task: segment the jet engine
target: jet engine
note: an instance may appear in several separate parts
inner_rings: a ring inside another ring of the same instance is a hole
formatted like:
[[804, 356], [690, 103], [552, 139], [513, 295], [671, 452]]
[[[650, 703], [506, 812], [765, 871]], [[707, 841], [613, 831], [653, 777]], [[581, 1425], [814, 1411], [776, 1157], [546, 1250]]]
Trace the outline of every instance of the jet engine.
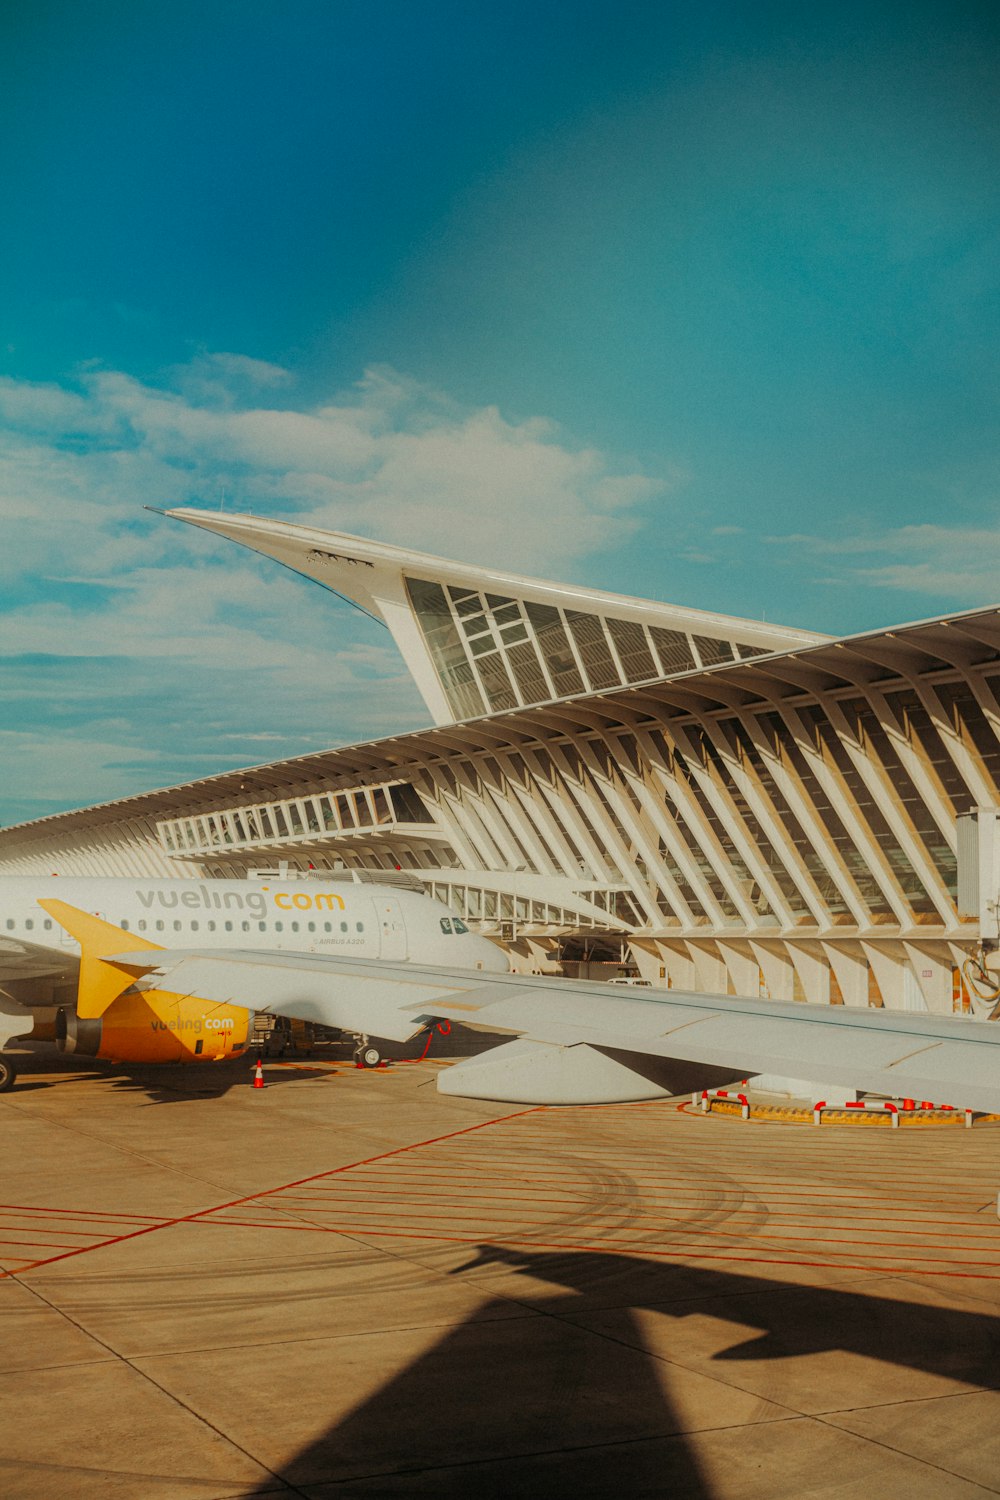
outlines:
[[68, 1008], [59, 1009], [56, 1019], [56, 1040], [60, 1051], [119, 1062], [160, 1063], [216, 1060], [241, 1053], [247, 1045], [252, 1018], [249, 1010], [223, 1004], [209, 1004], [192, 996], [172, 994], [161, 990], [145, 992], [132, 988], [111, 1002], [99, 1017], [82, 1017]]

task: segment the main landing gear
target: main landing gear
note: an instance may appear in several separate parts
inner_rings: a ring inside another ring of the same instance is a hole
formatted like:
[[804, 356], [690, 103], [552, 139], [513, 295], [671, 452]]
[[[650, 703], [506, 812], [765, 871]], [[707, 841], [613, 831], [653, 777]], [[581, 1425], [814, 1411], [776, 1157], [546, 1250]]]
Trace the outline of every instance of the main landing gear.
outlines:
[[13, 1061], [6, 1054], [0, 1053], [0, 1094], [12, 1090], [17, 1074], [17, 1070]]
[[354, 1059], [356, 1064], [366, 1068], [377, 1068], [382, 1060], [382, 1055], [378, 1047], [369, 1042], [367, 1035], [362, 1035], [357, 1038], [357, 1044], [354, 1051]]

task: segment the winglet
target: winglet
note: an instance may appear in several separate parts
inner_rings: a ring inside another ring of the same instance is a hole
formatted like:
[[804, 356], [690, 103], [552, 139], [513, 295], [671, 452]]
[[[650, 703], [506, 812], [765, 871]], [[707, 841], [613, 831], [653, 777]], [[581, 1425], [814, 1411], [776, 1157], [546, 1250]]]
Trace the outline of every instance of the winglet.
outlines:
[[132, 951], [151, 950], [160, 951], [161, 946], [60, 900], [43, 898], [37, 903], [46, 911], [82, 946], [77, 1007], [80, 1018], [95, 1018], [101, 1016], [111, 1004], [135, 979], [136, 966], [106, 960], [101, 954], [111, 953], [118, 957]]

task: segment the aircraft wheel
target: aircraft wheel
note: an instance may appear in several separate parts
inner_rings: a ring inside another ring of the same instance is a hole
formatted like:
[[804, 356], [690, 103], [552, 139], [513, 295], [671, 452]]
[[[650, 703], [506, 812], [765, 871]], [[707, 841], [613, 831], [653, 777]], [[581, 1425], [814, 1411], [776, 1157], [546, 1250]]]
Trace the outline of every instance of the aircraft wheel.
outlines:
[[0, 1055], [0, 1094], [12, 1090], [16, 1077], [16, 1067], [10, 1059]]
[[378, 1048], [372, 1045], [366, 1045], [359, 1050], [357, 1055], [363, 1066], [367, 1068], [377, 1068], [382, 1059], [382, 1056]]

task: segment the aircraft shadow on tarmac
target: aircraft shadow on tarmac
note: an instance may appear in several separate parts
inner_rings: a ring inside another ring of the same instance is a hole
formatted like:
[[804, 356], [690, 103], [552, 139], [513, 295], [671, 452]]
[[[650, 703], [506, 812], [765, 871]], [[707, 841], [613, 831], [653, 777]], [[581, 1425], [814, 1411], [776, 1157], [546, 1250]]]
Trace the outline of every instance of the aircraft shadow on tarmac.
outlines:
[[[58, 1053], [53, 1043], [31, 1041], [15, 1049], [18, 1076], [11, 1099], [28, 1092], [70, 1086], [89, 1080], [107, 1079], [116, 1092], [143, 1091], [149, 1104], [169, 1104], [197, 1098], [221, 1098], [234, 1088], [250, 1086], [257, 1052], [250, 1048], [242, 1057], [201, 1063], [119, 1064]], [[405, 1043], [385, 1043], [384, 1053], [389, 1065], [420, 1060], [426, 1054], [433, 1061], [469, 1057], [508, 1040], [508, 1036], [453, 1026], [443, 1032], [436, 1026], [429, 1037], [425, 1033]], [[353, 1067], [353, 1041], [320, 1045], [313, 1051], [290, 1049], [279, 1058], [264, 1056], [266, 1088], [305, 1080], [333, 1077], [331, 1064], [340, 1069]]]
[[[713, 1492], [666, 1394], [661, 1372], [670, 1377], [669, 1344], [656, 1355], [648, 1347], [636, 1312], [647, 1308], [679, 1322], [698, 1314], [745, 1326], [748, 1333], [697, 1366], [700, 1371], [752, 1396], [754, 1381], [740, 1387], [726, 1370], [726, 1362], [783, 1360], [830, 1351], [946, 1377], [969, 1386], [995, 1390], [1000, 1383], [1000, 1319], [978, 1311], [962, 1311], [840, 1289], [815, 1287], [598, 1252], [523, 1252], [485, 1243], [454, 1275], [497, 1268], [513, 1273], [502, 1296], [480, 1310], [279, 1470], [288, 1486], [331, 1486], [330, 1494], [474, 1496], [481, 1500], [533, 1493], [547, 1496], [669, 1496], [673, 1500], [711, 1500]], [[697, 1426], [725, 1428], [734, 1420], [721, 1413]], [[577, 1321], [593, 1313], [600, 1337]], [[531, 1312], [510, 1318], [512, 1298]], [[530, 1293], [518, 1287], [517, 1273], [533, 1279]], [[273, 1480], [249, 1493], [274, 1496]], [[332, 1362], [328, 1382], [335, 1389], [341, 1372]], [[538, 1281], [548, 1283], [552, 1292], [538, 1296]], [[770, 1422], [750, 1429], [766, 1437]], [[792, 1494], [787, 1479], [775, 1493]]]
[[[48, 1055], [38, 1052], [16, 1056], [18, 1075], [13, 1091], [5, 1097], [14, 1101], [22, 1094], [44, 1090], [61, 1090], [100, 1080], [109, 1084], [114, 1092], [143, 1091], [149, 1104], [169, 1104], [197, 1098], [220, 1098], [233, 1089], [252, 1085], [255, 1054], [238, 1059], [200, 1064], [114, 1064], [106, 1061], [63, 1057], [53, 1051]], [[331, 1077], [331, 1069], [305, 1060], [297, 1061], [295, 1068], [266, 1066], [266, 1087], [280, 1086], [308, 1077]], [[338, 1055], [329, 1061], [342, 1062]]]

